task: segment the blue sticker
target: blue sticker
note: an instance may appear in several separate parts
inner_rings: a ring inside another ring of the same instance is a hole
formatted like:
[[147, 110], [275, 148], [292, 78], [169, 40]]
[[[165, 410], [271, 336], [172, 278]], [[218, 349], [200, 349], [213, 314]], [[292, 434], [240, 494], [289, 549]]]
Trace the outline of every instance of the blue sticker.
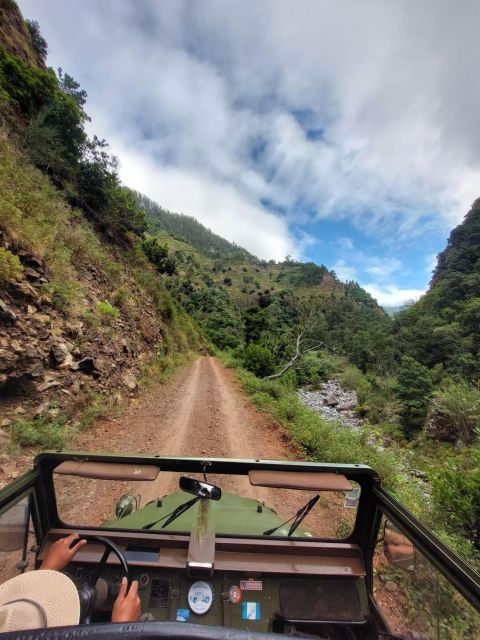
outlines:
[[176, 620], [176, 621], [181, 622], [188, 622], [190, 617], [190, 610], [188, 609], [177, 609]]
[[242, 602], [242, 620], [261, 620], [260, 603], [252, 602]]

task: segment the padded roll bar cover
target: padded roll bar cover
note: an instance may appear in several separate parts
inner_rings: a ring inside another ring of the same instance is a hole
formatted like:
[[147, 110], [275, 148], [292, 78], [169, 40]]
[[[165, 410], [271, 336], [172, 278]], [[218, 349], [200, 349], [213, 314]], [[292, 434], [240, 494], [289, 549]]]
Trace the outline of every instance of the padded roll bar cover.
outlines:
[[111, 623], [74, 626], [0, 633], [1, 640], [153, 640], [170, 638], [174, 640], [285, 640], [284, 634], [252, 632], [224, 627], [200, 625], [180, 622], [138, 622], [136, 623]]
[[81, 460], [67, 460], [56, 467], [53, 472], [60, 475], [65, 475], [76, 476], [95, 479], [118, 480], [152, 481], [156, 479], [160, 471], [159, 467], [151, 465], [140, 465], [116, 463], [104, 462], [93, 462]]
[[299, 489], [315, 491], [351, 491], [352, 485], [344, 475], [332, 473], [276, 471], [264, 470], [252, 470], [248, 473], [251, 486], [257, 486], [279, 488]]

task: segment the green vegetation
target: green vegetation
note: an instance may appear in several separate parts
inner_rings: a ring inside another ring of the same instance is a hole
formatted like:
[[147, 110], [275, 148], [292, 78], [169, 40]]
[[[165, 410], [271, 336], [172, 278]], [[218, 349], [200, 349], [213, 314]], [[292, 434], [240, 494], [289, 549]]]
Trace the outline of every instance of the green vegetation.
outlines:
[[72, 434], [71, 430], [66, 426], [64, 418], [42, 418], [35, 420], [17, 420], [11, 427], [10, 431], [13, 443], [23, 447], [38, 447], [42, 449], [64, 449]]
[[21, 275], [23, 268], [18, 257], [13, 254], [7, 249], [0, 247], [0, 283], [6, 282], [11, 279], [15, 279]]
[[429, 402], [429, 398], [432, 388], [432, 386], [428, 369], [417, 362], [412, 358], [408, 356], [403, 356], [398, 372], [398, 382], [397, 393], [401, 403], [400, 418], [406, 435], [409, 436], [415, 432], [420, 430], [425, 422], [428, 410]]

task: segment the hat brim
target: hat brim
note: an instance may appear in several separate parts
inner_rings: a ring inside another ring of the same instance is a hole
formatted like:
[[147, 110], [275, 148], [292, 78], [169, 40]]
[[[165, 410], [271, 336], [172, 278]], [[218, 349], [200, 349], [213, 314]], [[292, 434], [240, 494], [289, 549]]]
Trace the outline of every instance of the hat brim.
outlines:
[[49, 570], [37, 570], [18, 575], [0, 586], [0, 607], [10, 602], [27, 598], [37, 603], [45, 612], [48, 627], [75, 625], [79, 623], [80, 615], [80, 603], [77, 589], [73, 581], [67, 576], [57, 571]]

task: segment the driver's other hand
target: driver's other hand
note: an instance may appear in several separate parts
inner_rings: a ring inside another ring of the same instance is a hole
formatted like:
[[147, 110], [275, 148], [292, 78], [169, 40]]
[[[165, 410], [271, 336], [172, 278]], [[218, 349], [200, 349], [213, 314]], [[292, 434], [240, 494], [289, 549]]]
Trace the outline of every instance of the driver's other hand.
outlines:
[[49, 548], [45, 558], [42, 563], [41, 569], [47, 569], [60, 571], [64, 568], [71, 562], [78, 550], [88, 543], [86, 539], [80, 539], [80, 535], [76, 533], [59, 540], [52, 544]]
[[133, 581], [127, 594], [127, 578], [123, 576], [119, 593], [115, 601], [112, 612], [112, 622], [133, 622], [139, 620], [141, 613], [141, 604], [140, 599], [138, 596], [138, 581]]

